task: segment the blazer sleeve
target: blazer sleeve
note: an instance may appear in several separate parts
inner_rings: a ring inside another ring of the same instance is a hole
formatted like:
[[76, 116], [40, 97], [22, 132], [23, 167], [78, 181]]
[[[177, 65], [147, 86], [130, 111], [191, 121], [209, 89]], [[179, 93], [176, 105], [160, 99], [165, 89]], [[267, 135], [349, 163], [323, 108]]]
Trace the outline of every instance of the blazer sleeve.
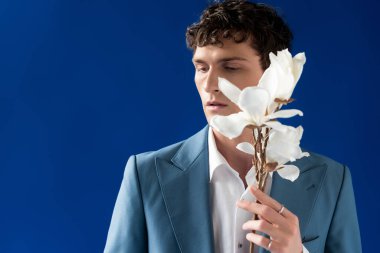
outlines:
[[141, 253], [148, 252], [146, 223], [145, 219], [143, 202], [142, 197], [138, 173], [136, 165], [136, 156], [130, 156], [126, 165], [123, 178], [116, 202], [113, 212], [106, 243], [104, 251], [106, 253], [124, 253], [137, 252]]
[[358, 253], [362, 252], [359, 226], [357, 216], [354, 193], [352, 183], [351, 174], [348, 167], [344, 166], [343, 179], [334, 213], [326, 240], [325, 251], [327, 253], [338, 253], [342, 252], [349, 253]]

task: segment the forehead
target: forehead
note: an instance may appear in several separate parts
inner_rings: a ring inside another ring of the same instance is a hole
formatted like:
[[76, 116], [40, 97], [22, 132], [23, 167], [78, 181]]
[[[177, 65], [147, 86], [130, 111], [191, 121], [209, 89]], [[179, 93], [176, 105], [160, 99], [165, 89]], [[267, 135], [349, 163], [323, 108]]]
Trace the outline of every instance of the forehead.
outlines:
[[240, 60], [255, 61], [260, 58], [256, 50], [252, 48], [249, 40], [239, 43], [237, 43], [232, 40], [228, 39], [223, 39], [223, 46], [217, 45], [209, 45], [201, 47], [196, 47], [195, 51], [193, 55], [193, 62], [216, 62], [220, 61], [224, 59], [233, 59]]

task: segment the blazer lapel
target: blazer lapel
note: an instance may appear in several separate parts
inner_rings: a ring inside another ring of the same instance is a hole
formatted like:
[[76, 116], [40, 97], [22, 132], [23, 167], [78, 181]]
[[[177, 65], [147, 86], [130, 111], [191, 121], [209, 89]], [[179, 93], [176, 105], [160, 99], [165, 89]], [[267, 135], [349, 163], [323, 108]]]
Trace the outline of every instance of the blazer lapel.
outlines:
[[196, 134], [185, 141], [177, 152], [170, 161], [159, 158], [156, 159], [156, 168], [164, 200], [174, 233], [181, 252], [213, 252], [213, 234], [210, 203], [209, 196], [209, 173], [208, 146], [207, 142], [208, 126]]

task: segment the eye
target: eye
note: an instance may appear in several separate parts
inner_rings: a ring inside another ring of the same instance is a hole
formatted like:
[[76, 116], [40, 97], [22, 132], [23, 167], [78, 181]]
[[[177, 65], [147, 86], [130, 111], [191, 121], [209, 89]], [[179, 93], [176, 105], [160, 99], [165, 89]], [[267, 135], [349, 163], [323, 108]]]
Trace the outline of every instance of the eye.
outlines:
[[199, 72], [203, 72], [207, 71], [207, 68], [205, 67], [196, 67], [196, 71]]
[[229, 71], [236, 71], [240, 69], [240, 68], [228, 66], [225, 66], [224, 68]]

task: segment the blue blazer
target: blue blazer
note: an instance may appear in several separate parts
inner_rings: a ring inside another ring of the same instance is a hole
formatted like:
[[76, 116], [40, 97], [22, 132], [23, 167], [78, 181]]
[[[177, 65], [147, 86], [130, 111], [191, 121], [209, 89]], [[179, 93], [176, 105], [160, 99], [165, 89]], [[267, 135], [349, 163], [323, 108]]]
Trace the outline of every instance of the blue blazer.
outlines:
[[[159, 253], [209, 253], [214, 252], [212, 219], [210, 210], [208, 143], [208, 125], [204, 129], [188, 139], [153, 152], [149, 152], [131, 156], [128, 160], [114, 209], [104, 252], [109, 253], [142, 253], [146, 252]], [[297, 180], [293, 182], [281, 178], [278, 174], [274, 173], [270, 195], [284, 205], [299, 218], [300, 228], [303, 243], [310, 253], [324, 252], [355, 253], [361, 253], [361, 243], [354, 196], [350, 172], [347, 167], [321, 155], [310, 152], [310, 156], [300, 159], [293, 163], [299, 167], [300, 174]], [[268, 252], [260, 248], [260, 253]]]

